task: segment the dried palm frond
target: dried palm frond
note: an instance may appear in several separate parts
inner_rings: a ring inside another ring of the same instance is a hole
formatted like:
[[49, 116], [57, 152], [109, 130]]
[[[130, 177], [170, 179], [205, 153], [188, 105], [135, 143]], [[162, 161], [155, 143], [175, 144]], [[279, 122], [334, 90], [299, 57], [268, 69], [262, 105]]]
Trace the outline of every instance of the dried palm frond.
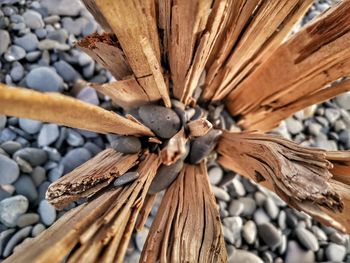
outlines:
[[[30, 118], [97, 132], [140, 137], [140, 150], [130, 153], [108, 149], [52, 184], [48, 189], [47, 198], [55, 207], [62, 208], [81, 198], [89, 198], [87, 202], [68, 212], [46, 231], [32, 241], [24, 245], [5, 261], [10, 262], [60, 262], [64, 258], [69, 262], [122, 262], [133, 229], [141, 230], [150, 212], [158, 191], [166, 190], [153, 223], [141, 257], [141, 262], [225, 262], [227, 257], [219, 215], [207, 176], [206, 159], [212, 151], [217, 151], [219, 163], [224, 167], [248, 177], [272, 190], [293, 207], [309, 214], [317, 220], [350, 234], [350, 152], [332, 152], [304, 147], [276, 136], [263, 134], [278, 126], [280, 122], [295, 112], [313, 104], [324, 101], [350, 89], [348, 77], [350, 70], [350, 0], [345, 0], [314, 22], [292, 36], [287, 35], [312, 4], [312, 0], [241, 0], [237, 1], [221, 0], [190, 1], [180, 0], [119, 0], [84, 0], [85, 4], [106, 32], [102, 34], [95, 33], [79, 41], [78, 46], [107, 69], [120, 81], [104, 84], [91, 84], [96, 90], [109, 97], [123, 110], [117, 113], [105, 110], [59, 94], [43, 93], [0, 85], [0, 114]], [[244, 131], [235, 133], [226, 130], [223, 123], [212, 122], [208, 109], [222, 101]], [[160, 112], [165, 113], [161, 118], [156, 118]]]

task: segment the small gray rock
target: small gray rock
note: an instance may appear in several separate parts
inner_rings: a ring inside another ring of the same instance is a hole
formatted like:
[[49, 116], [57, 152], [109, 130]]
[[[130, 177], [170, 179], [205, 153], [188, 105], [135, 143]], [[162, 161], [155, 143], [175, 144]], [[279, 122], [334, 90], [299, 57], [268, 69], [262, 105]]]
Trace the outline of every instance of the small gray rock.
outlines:
[[22, 47], [15, 45], [11, 45], [7, 50], [4, 55], [5, 60], [9, 62], [12, 62], [17, 61], [22, 59], [26, 56], [26, 52]]
[[6, 116], [4, 115], [0, 115], [0, 133], [2, 129], [6, 126], [7, 120]]
[[229, 206], [229, 209], [228, 210], [230, 215], [235, 216], [239, 216], [243, 212], [244, 208], [243, 202], [242, 204], [239, 200], [232, 200]]
[[75, 147], [80, 146], [82, 146], [84, 143], [84, 138], [76, 131], [72, 129], [68, 129], [67, 132], [67, 136], [66, 140], [68, 144]]
[[15, 160], [19, 167], [21, 172], [26, 173], [31, 173], [33, 169], [31, 165], [28, 162], [17, 156], [16, 158], [15, 156]]
[[41, 50], [45, 51], [52, 50], [66, 51], [70, 49], [70, 46], [67, 44], [63, 44], [57, 41], [49, 39], [44, 39], [40, 41], [38, 45], [38, 49]]
[[54, 182], [60, 178], [63, 174], [64, 172], [64, 168], [63, 164], [59, 164], [59, 165], [51, 169], [48, 174], [48, 179], [49, 177], [50, 182]]
[[146, 241], [149, 231], [149, 229], [145, 227], [141, 231], [137, 232], [136, 233], [135, 237], [135, 241], [137, 249], [141, 252]]
[[245, 196], [246, 194], [246, 192], [243, 185], [240, 180], [239, 180], [237, 176], [233, 181], [232, 179], [233, 193], [230, 194], [233, 194], [235, 196]]
[[78, 93], [77, 98], [88, 103], [95, 105], [99, 105], [99, 101], [97, 93], [95, 89], [91, 87], [85, 87]]
[[259, 225], [258, 226], [258, 234], [261, 240], [262, 239], [263, 240], [265, 244], [269, 246], [270, 248], [274, 248], [280, 245], [280, 244], [282, 240], [282, 235], [281, 233], [273, 224], [269, 223], [264, 223]]
[[64, 173], [67, 173], [71, 171], [82, 164], [89, 160], [92, 156], [90, 152], [87, 149], [83, 148], [75, 148], [67, 153], [62, 159], [62, 163], [64, 166]]
[[83, 4], [79, 1], [63, 0], [44, 0], [42, 1], [41, 2], [41, 6], [47, 8], [50, 15], [71, 16], [77, 16], [83, 8]]
[[35, 213], [27, 213], [18, 217], [17, 222], [17, 226], [21, 228], [31, 225], [36, 224], [39, 220], [39, 215]]
[[339, 119], [341, 115], [339, 110], [334, 108], [326, 108], [325, 113], [325, 115], [329, 122], [332, 124], [337, 120]]
[[36, 35], [32, 33], [29, 33], [21, 37], [15, 38], [14, 43], [19, 46], [23, 48], [24, 50], [28, 52], [36, 50], [38, 46], [39, 41]]
[[313, 251], [309, 250], [307, 251], [300, 247], [296, 241], [289, 241], [288, 243], [285, 260], [285, 263], [294, 263], [298, 262], [309, 263], [314, 263], [315, 261], [315, 255]]
[[38, 198], [38, 193], [34, 184], [30, 177], [27, 175], [21, 175], [19, 179], [14, 183], [16, 190], [17, 194], [19, 194], [25, 196], [29, 201], [34, 203]]
[[0, 202], [0, 220], [4, 225], [8, 227], [12, 227], [16, 226], [16, 221], [18, 217], [26, 212], [28, 208], [29, 204], [27, 198], [21, 195], [18, 195], [4, 199]]
[[248, 244], [252, 244], [255, 242], [257, 235], [257, 228], [255, 222], [251, 220], [248, 220], [243, 226], [242, 231], [242, 235], [244, 239]]
[[[57, 71], [58, 74], [62, 77], [64, 81], [69, 82], [75, 82], [79, 77], [79, 75], [77, 71], [69, 64], [65, 61], [63, 60], [57, 61], [59, 62], [54, 63], [54, 66]], [[97, 98], [97, 95], [96, 96]]]
[[238, 199], [243, 205], [244, 209], [243, 208], [242, 215], [245, 216], [252, 216], [256, 209], [256, 204], [253, 198], [249, 197], [243, 197]]
[[305, 248], [309, 250], [316, 251], [319, 249], [319, 244], [317, 239], [313, 234], [313, 233], [302, 227], [297, 227], [295, 231], [295, 233], [301, 245], [305, 247]]
[[213, 166], [215, 167], [210, 168], [208, 172], [209, 179], [211, 184], [217, 185], [222, 179], [224, 174], [222, 168], [218, 166]]
[[27, 237], [28, 237], [31, 232], [32, 228], [32, 226], [28, 226], [26, 227], [21, 229], [13, 235], [6, 245], [4, 250], [3, 255], [4, 257], [8, 257], [16, 246], [17, 245]]
[[345, 257], [346, 253], [346, 249], [344, 246], [333, 243], [330, 243], [327, 247], [325, 253], [328, 260], [334, 262], [343, 262], [343, 260]]
[[338, 96], [337, 96], [335, 100], [338, 105], [343, 109], [346, 110], [350, 110], [350, 92], [347, 92], [342, 94]]
[[277, 205], [275, 203], [272, 198], [267, 198], [264, 205], [265, 210], [272, 220], [277, 218], [279, 213], [279, 209]]
[[140, 117], [143, 123], [153, 131], [159, 137], [164, 139], [168, 139], [172, 137], [179, 131], [181, 123], [178, 115], [172, 110], [168, 108], [160, 106], [154, 105], [146, 105], [140, 107], [138, 111]]
[[158, 169], [157, 173], [152, 182], [148, 191], [148, 193], [152, 194], [157, 193], [165, 189], [170, 186], [172, 182], [176, 179], [183, 167], [183, 160], [179, 160], [173, 164], [169, 166], [163, 165]]
[[295, 135], [299, 133], [303, 130], [303, 126], [301, 122], [300, 121], [295, 119], [291, 117], [286, 120], [286, 123], [288, 131], [292, 134]]
[[33, 167], [40, 165], [46, 162], [48, 158], [47, 154], [44, 150], [36, 148], [27, 147], [19, 150], [14, 154], [14, 159], [17, 155], [18, 156], [23, 159], [30, 163]]
[[54, 124], [44, 124], [41, 129], [38, 138], [38, 145], [42, 147], [43, 146], [47, 146], [53, 143], [58, 139], [59, 135], [59, 130], [58, 125]]
[[32, 230], [32, 233], [31, 233], [33, 237], [36, 237], [37, 236], [45, 230], [46, 228], [43, 224], [39, 223], [35, 225]]
[[0, 45], [0, 56], [5, 53], [8, 48], [8, 46], [9, 46], [11, 42], [10, 40], [10, 36], [8, 32], [8, 31], [0, 29], [0, 40], [1, 38]]
[[41, 14], [33, 10], [27, 10], [22, 14], [25, 24], [31, 29], [38, 29], [43, 27], [44, 25]]
[[114, 186], [116, 187], [120, 187], [121, 186], [129, 183], [135, 180], [139, 177], [139, 173], [137, 172], [128, 172], [120, 176], [118, 176], [114, 182]]
[[31, 177], [35, 186], [37, 187], [43, 182], [46, 180], [46, 170], [42, 167], [40, 166], [38, 166], [34, 168], [31, 174]]
[[63, 80], [56, 72], [49, 68], [45, 67], [37, 67], [30, 71], [28, 75], [26, 77], [26, 82], [29, 88], [44, 92], [59, 92], [62, 90], [63, 84]]
[[257, 209], [254, 213], [253, 217], [256, 224], [258, 225], [270, 222], [271, 220], [264, 210], [262, 208], [258, 208], [260, 209]]
[[254, 254], [248, 251], [239, 249], [235, 249], [232, 255], [229, 257], [228, 262], [233, 262], [252, 263], [262, 263], [264, 262], [261, 258]]
[[212, 190], [216, 198], [220, 200], [228, 202], [230, 199], [230, 195], [224, 190], [223, 189], [216, 186], [212, 186]]
[[47, 226], [49, 226], [53, 224], [56, 218], [56, 211], [54, 207], [46, 200], [42, 200], [39, 205], [38, 212], [40, 216], [42, 222]]
[[13, 81], [17, 82], [21, 80], [24, 76], [24, 69], [22, 65], [20, 63], [16, 62], [14, 63], [19, 63], [11, 69], [10, 74], [11, 77]]
[[11, 184], [16, 181], [19, 176], [19, 172], [20, 174], [19, 168], [16, 162], [9, 158], [3, 155], [0, 155], [0, 184]]
[[5, 247], [5, 246], [8, 242], [8, 241], [14, 233], [15, 231], [15, 229], [7, 229], [3, 231], [0, 234], [0, 256], [1, 254], [2, 256], [3, 250]]
[[112, 148], [119, 152], [126, 154], [138, 153], [141, 149], [141, 143], [140, 139], [134, 136], [121, 136], [111, 143]]

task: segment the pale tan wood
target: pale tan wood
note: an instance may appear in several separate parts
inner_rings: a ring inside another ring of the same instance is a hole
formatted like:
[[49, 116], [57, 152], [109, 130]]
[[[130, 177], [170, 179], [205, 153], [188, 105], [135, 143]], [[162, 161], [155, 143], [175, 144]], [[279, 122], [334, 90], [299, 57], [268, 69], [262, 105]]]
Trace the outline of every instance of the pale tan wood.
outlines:
[[185, 165], [184, 169], [173, 184], [166, 191], [161, 204], [152, 225], [141, 256], [140, 262], [170, 262], [227, 262], [227, 257], [224, 240], [219, 218], [219, 214], [214, 196], [211, 191], [206, 170], [206, 164], [203, 163], [197, 166]]
[[125, 135], [137, 135], [152, 136], [153, 134], [149, 128], [131, 121], [113, 112], [108, 111], [101, 108], [58, 93], [42, 93], [27, 89], [10, 87], [0, 83], [0, 114], [25, 118], [30, 118], [46, 122], [53, 122], [58, 124], [100, 133], [111, 133]]
[[102, 34], [94, 33], [80, 40], [76, 44], [76, 46], [86, 53], [105, 68], [110, 71], [113, 76], [117, 79], [122, 79], [132, 74], [132, 71], [127, 61], [118, 41], [113, 33], [104, 33]]
[[95, 19], [105, 31], [110, 32], [112, 32], [112, 30], [108, 24], [108, 23], [96, 5], [95, 0], [82, 0], [82, 1], [88, 10], [93, 16]]
[[299, 99], [306, 95], [311, 94], [321, 89], [327, 84], [349, 74], [350, 72], [350, 47], [348, 44], [350, 40], [350, 1], [347, 0], [342, 2], [332, 11], [328, 12], [321, 18], [294, 35], [291, 39], [278, 48], [270, 58], [258, 68], [235, 89], [228, 97], [227, 106], [229, 110], [232, 114], [245, 114], [257, 112], [262, 107], [275, 109], [281, 107]]
[[209, 121], [204, 118], [199, 118], [201, 119], [194, 120], [187, 123], [188, 128], [190, 132], [189, 136], [194, 137], [200, 137], [205, 135], [211, 130], [213, 126]]
[[[103, 184], [103, 188], [110, 184], [115, 178], [122, 175], [138, 163], [139, 154], [123, 155], [122, 153], [118, 153], [113, 149], [110, 148], [103, 151], [71, 172], [60, 178], [49, 186], [46, 195], [47, 200], [58, 209], [62, 209], [63, 208], [72, 202], [84, 197], [88, 197], [96, 193], [94, 188], [99, 185]], [[88, 191], [92, 189], [94, 191]], [[98, 188], [97, 190], [102, 190]]]
[[150, 214], [153, 206], [156, 200], [157, 196], [157, 194], [148, 194], [145, 199], [144, 203], [140, 211], [140, 212], [137, 223], [135, 227], [136, 232], [137, 231], [141, 231], [143, 229], [146, 222], [149, 217]]
[[166, 165], [170, 165], [174, 163], [184, 156], [186, 153], [186, 144], [188, 140], [188, 139], [185, 134], [184, 129], [181, 129], [180, 131], [171, 138], [168, 141], [162, 150], [161, 149], [160, 155], [162, 163]]
[[150, 103], [149, 99], [147, 95], [143, 89], [139, 84], [133, 77], [128, 79], [122, 80], [114, 82], [103, 84], [91, 84], [92, 87], [103, 94], [111, 98], [114, 103], [119, 106], [126, 110], [128, 110], [140, 106]]
[[[304, 211], [323, 223], [331, 226], [343, 231], [350, 233], [349, 208], [350, 203], [347, 201], [348, 195], [344, 195], [345, 190], [350, 193], [350, 184], [341, 184], [341, 192], [339, 187], [335, 187], [335, 179], [330, 172], [333, 166], [331, 162], [327, 160], [325, 151], [311, 148], [305, 148], [285, 139], [276, 136], [253, 133], [232, 133], [224, 131], [221, 139], [218, 144], [217, 150], [220, 155], [219, 163], [225, 167], [246, 176], [259, 183], [262, 183], [275, 191], [282, 198], [292, 206]], [[330, 219], [330, 217], [336, 219], [343, 218], [338, 222]]]

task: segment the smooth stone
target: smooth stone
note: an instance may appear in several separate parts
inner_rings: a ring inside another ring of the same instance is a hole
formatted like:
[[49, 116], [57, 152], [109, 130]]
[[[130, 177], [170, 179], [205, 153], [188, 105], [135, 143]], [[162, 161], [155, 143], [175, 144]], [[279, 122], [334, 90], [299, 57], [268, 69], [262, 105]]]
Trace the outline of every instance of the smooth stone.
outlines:
[[31, 29], [38, 29], [43, 27], [44, 25], [41, 14], [33, 10], [27, 10], [22, 14], [25, 24]]
[[280, 228], [280, 229], [284, 230], [287, 226], [286, 221], [286, 212], [282, 210], [282, 212], [281, 210], [278, 216], [278, 224]]
[[48, 11], [50, 15], [68, 16], [72, 16], [74, 17], [78, 15], [83, 8], [83, 4], [79, 1], [63, 0], [42, 0], [41, 2], [41, 6], [47, 8]]
[[303, 130], [303, 126], [302, 122], [291, 117], [286, 120], [286, 122], [287, 128], [290, 133], [294, 135], [298, 134], [299, 133]]
[[84, 143], [84, 138], [76, 131], [72, 129], [68, 129], [67, 132], [67, 136], [66, 140], [68, 144], [75, 147], [80, 146], [82, 146]]
[[140, 231], [136, 232], [135, 239], [136, 246], [139, 251], [141, 252], [146, 241], [149, 231], [149, 229], [145, 227], [146, 228], [144, 228]]
[[225, 243], [226, 241], [226, 244], [234, 244], [235, 241], [232, 233], [231, 229], [230, 229], [224, 225], [222, 227]]
[[234, 242], [234, 244], [237, 240], [241, 239], [241, 230], [243, 225], [243, 221], [241, 217], [235, 216], [233, 217], [226, 217], [222, 220], [222, 224], [227, 227], [230, 231], [232, 235]]
[[21, 229], [15, 233], [7, 243], [3, 252], [3, 257], [8, 257], [12, 252], [16, 245], [17, 245], [23, 240], [30, 235], [32, 228], [32, 226], [28, 226], [26, 227]]
[[258, 227], [258, 234], [261, 240], [263, 240], [265, 244], [269, 246], [270, 248], [274, 248], [281, 244], [282, 239], [282, 235], [280, 231], [272, 224], [268, 222], [268, 223], [259, 224]]
[[43, 167], [39, 166], [36, 166], [33, 170], [31, 174], [31, 177], [35, 186], [37, 187], [43, 182], [46, 180], [46, 171]]
[[91, 142], [88, 142], [84, 144], [84, 148], [86, 148], [92, 155], [96, 155], [102, 151], [102, 149], [98, 146], [95, 144]]
[[18, 217], [26, 212], [28, 208], [29, 204], [27, 198], [21, 195], [18, 195], [4, 199], [0, 202], [0, 220], [4, 225], [8, 227], [12, 227], [16, 226], [16, 221]]
[[39, 59], [42, 54], [42, 52], [40, 51], [31, 51], [33, 52], [28, 52], [26, 55], [26, 60], [29, 62], [33, 62]]
[[137, 172], [128, 172], [122, 175], [117, 177], [114, 182], [113, 184], [115, 187], [119, 187], [123, 185], [127, 184], [134, 181], [135, 180], [139, 177], [139, 173]]
[[85, 102], [95, 105], [99, 105], [99, 101], [97, 93], [95, 89], [91, 87], [85, 87], [78, 93], [77, 98]]
[[24, 76], [24, 69], [22, 65], [20, 64], [18, 64], [12, 68], [10, 72], [10, 75], [13, 81], [16, 82], [20, 81]]
[[39, 198], [37, 199], [42, 200], [46, 198], [46, 193], [48, 188], [51, 183], [52, 182], [46, 181], [44, 181], [38, 188]]
[[230, 215], [235, 216], [239, 216], [243, 212], [244, 208], [243, 202], [242, 204], [239, 200], [232, 200], [229, 206], [229, 209], [228, 210]]
[[317, 251], [319, 248], [319, 244], [317, 239], [313, 234], [313, 233], [306, 229], [301, 227], [297, 227], [295, 231], [295, 233], [301, 245], [303, 245], [306, 249], [314, 251]]
[[235, 249], [231, 256], [228, 259], [228, 263], [232, 263], [236, 262], [243, 263], [263, 263], [264, 261], [259, 257], [253, 253], [250, 252], [245, 250], [239, 249]]
[[264, 210], [261, 208], [260, 208], [256, 210], [253, 215], [254, 220], [256, 223], [258, 225], [270, 222], [271, 220]]
[[19, 176], [20, 170], [19, 172], [19, 168], [16, 162], [11, 159], [10, 158], [3, 155], [0, 155], [0, 184], [11, 184], [16, 181]]
[[339, 110], [334, 108], [326, 108], [325, 111], [325, 115], [329, 122], [332, 123], [333, 123], [340, 118], [341, 115]]
[[9, 240], [12, 236], [16, 230], [14, 229], [7, 229], [3, 231], [0, 234], [0, 255], [2, 255], [4, 249]]
[[277, 218], [279, 213], [279, 209], [277, 205], [275, 203], [272, 198], [267, 198], [264, 205], [265, 210], [272, 220]]
[[223, 189], [216, 186], [212, 186], [212, 190], [216, 198], [220, 200], [228, 202], [230, 199], [230, 195]]
[[26, 173], [31, 173], [33, 169], [31, 165], [28, 162], [17, 156], [17, 157], [14, 158], [19, 167], [21, 172]]
[[313, 251], [309, 250], [305, 250], [299, 246], [297, 242], [292, 240], [288, 242], [287, 248], [286, 252], [285, 263], [295, 263], [299, 262], [306, 263], [314, 263], [315, 261], [315, 255]]
[[0, 201], [2, 201], [2, 200], [11, 196], [11, 192], [10, 194], [9, 192], [5, 190], [0, 186]]
[[[57, 30], [48, 32], [47, 37], [47, 39], [53, 40], [63, 44], [65, 44], [69, 36], [67, 32], [67, 30], [63, 29], [59, 29]], [[55, 17], [56, 20], [58, 17], [58, 22], [60, 19], [60, 17], [58, 16], [52, 16], [50, 17]], [[62, 60], [60, 60], [66, 63], [67, 63], [66, 61]], [[68, 65], [70, 65], [69, 63]]]
[[243, 225], [242, 232], [242, 236], [244, 239], [248, 244], [252, 244], [255, 242], [257, 235], [257, 227], [253, 220], [249, 220]]
[[336, 102], [339, 106], [341, 108], [344, 110], [350, 110], [350, 92], [347, 92], [342, 94], [338, 96], [337, 96], [335, 100]]
[[2, 129], [5, 128], [7, 121], [7, 117], [5, 115], [1, 115], [0, 113], [0, 133]]
[[63, 175], [64, 171], [64, 166], [61, 164], [59, 164], [59, 165], [51, 169], [48, 174], [48, 179], [49, 177], [50, 182], [55, 182], [57, 180]]
[[41, 221], [47, 226], [49, 226], [53, 224], [56, 218], [56, 211], [54, 207], [46, 200], [42, 200], [39, 205], [38, 210], [38, 212], [40, 216]]
[[54, 63], [54, 66], [57, 71], [58, 74], [62, 77], [65, 82], [75, 82], [79, 77], [79, 75], [77, 71], [69, 64], [65, 61], [63, 60], [57, 61], [59, 62]]
[[237, 196], [241, 197], [246, 195], [246, 192], [243, 185], [240, 180], [236, 177], [232, 182], [233, 189], [234, 193], [232, 193], [236, 196]]
[[181, 123], [179, 116], [172, 110], [165, 107], [153, 105], [146, 105], [140, 107], [138, 111], [140, 117], [143, 123], [153, 131], [159, 137], [164, 139], [168, 139], [172, 137], [179, 131]]
[[92, 156], [90, 152], [87, 149], [83, 148], [77, 148], [70, 150], [62, 159], [62, 163], [64, 166], [64, 173], [67, 173], [71, 171], [82, 164], [89, 160]]
[[44, 124], [41, 129], [38, 138], [38, 145], [42, 147], [45, 146], [47, 146], [53, 143], [58, 139], [59, 135], [59, 130], [58, 125], [54, 124]]
[[26, 56], [26, 52], [22, 47], [15, 45], [11, 45], [7, 50], [4, 55], [5, 60], [9, 62], [12, 62], [17, 61], [22, 59]]
[[287, 236], [285, 235], [282, 236], [282, 241], [278, 248], [278, 251], [280, 255], [283, 255], [285, 252], [287, 248]]
[[18, 156], [23, 159], [30, 163], [33, 167], [40, 165], [46, 162], [48, 158], [47, 154], [44, 150], [36, 148], [27, 147], [19, 150], [14, 154], [14, 157]]
[[328, 239], [328, 238], [324, 231], [320, 228], [316, 226], [312, 226], [312, 231], [319, 241], [327, 241]]
[[21, 228], [31, 225], [36, 224], [39, 220], [39, 215], [35, 213], [27, 213], [18, 217], [17, 222], [17, 226]]
[[256, 204], [253, 198], [249, 197], [242, 197], [238, 199], [243, 205], [243, 209], [244, 208], [242, 212], [242, 216], [248, 216], [248, 217], [252, 216], [256, 209]]
[[38, 193], [34, 184], [31, 178], [27, 175], [21, 175], [18, 180], [14, 183], [16, 190], [17, 194], [19, 194], [25, 196], [29, 201], [34, 203], [38, 198]]
[[39, 41], [36, 35], [32, 33], [29, 33], [21, 37], [15, 38], [14, 43], [19, 46], [23, 48], [24, 50], [28, 52], [36, 50], [38, 46]]
[[212, 129], [205, 136], [199, 137], [193, 140], [191, 144], [191, 147], [190, 152], [188, 158], [190, 163], [195, 164], [199, 163], [200, 162], [210, 154], [214, 149], [216, 145], [218, 139], [222, 133], [220, 130]]
[[169, 187], [172, 183], [175, 180], [182, 169], [184, 164], [182, 160], [179, 160], [173, 164], [169, 166], [163, 165], [161, 165], [157, 172], [157, 173], [152, 182], [149, 188], [148, 193], [150, 194], [154, 194], [159, 192]]
[[63, 84], [63, 80], [56, 72], [49, 68], [45, 67], [37, 67], [30, 71], [28, 75], [26, 77], [26, 82], [29, 88], [44, 92], [59, 92], [62, 90]]
[[43, 39], [45, 40], [41, 40], [38, 45], [38, 49], [43, 51], [54, 50], [54, 49], [60, 51], [66, 51], [70, 49], [70, 46], [67, 44], [63, 44], [57, 41], [49, 39]]
[[0, 56], [5, 53], [8, 48], [8, 46], [9, 46], [11, 42], [9, 33], [8, 32], [8, 31], [0, 29], [0, 40], [1, 38], [0, 45]]
[[112, 148], [118, 152], [126, 154], [138, 153], [141, 149], [142, 146], [139, 138], [134, 136], [121, 136], [111, 143]]
[[254, 198], [255, 200], [257, 205], [259, 206], [263, 206], [263, 204], [264, 204], [267, 197], [266, 195], [259, 191], [258, 191], [254, 194]]
[[218, 166], [213, 166], [215, 167], [210, 168], [208, 172], [209, 180], [211, 184], [215, 185], [219, 184], [223, 177], [224, 173], [222, 169]]
[[327, 247], [325, 253], [328, 260], [334, 262], [343, 262], [343, 260], [345, 257], [346, 253], [346, 249], [344, 246], [333, 243], [330, 243]]
[[346, 235], [343, 235], [338, 232], [335, 232], [331, 234], [329, 238], [332, 242], [337, 244], [340, 245], [345, 245], [346, 243]]
[[0, 142], [8, 141], [13, 140], [15, 140], [17, 136], [17, 134], [15, 132], [8, 128], [6, 128], [2, 130], [0, 134]]
[[33, 227], [31, 235], [34, 237], [38, 236], [39, 234], [43, 232], [46, 228], [43, 224], [39, 223], [37, 224]]
[[19, 143], [15, 141], [7, 141], [3, 143], [0, 146], [3, 150], [5, 150], [8, 154], [12, 155], [17, 151], [22, 148], [22, 145]]

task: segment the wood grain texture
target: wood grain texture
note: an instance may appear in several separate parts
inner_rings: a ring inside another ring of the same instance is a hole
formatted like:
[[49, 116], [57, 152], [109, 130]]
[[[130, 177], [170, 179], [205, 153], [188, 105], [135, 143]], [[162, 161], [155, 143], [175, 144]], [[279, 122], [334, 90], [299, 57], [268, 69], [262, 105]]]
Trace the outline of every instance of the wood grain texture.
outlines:
[[0, 114], [38, 120], [46, 122], [51, 122], [67, 126], [91, 131], [101, 133], [111, 133], [125, 135], [137, 135], [152, 136], [153, 134], [150, 129], [140, 124], [129, 120], [113, 112], [108, 111], [101, 108], [81, 101], [58, 93], [42, 93], [27, 89], [10, 87], [0, 83]]

